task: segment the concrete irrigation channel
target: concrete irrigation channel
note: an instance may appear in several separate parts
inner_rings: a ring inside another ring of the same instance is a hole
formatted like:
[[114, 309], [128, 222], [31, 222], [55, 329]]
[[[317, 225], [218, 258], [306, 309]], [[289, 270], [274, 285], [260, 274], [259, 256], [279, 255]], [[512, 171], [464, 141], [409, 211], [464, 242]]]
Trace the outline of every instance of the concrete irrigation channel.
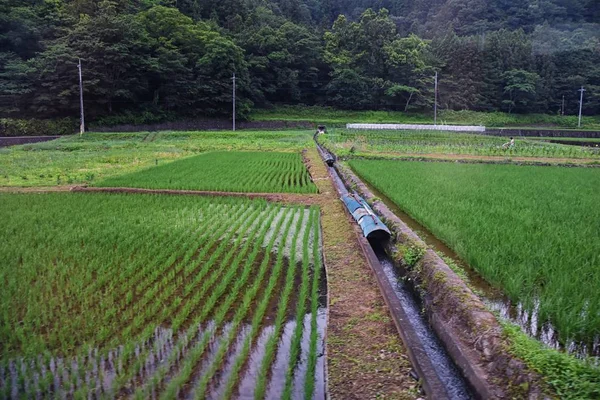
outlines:
[[[335, 163], [336, 156], [316, 143], [323, 161], [329, 161], [329, 173], [341, 199], [347, 196], [361, 196], [372, 204], [372, 210], [391, 232], [392, 239], [372, 238], [366, 229], [360, 243], [376, 278], [402, 340], [407, 348], [409, 357], [422, 382], [427, 397], [431, 399], [461, 399], [466, 398], [489, 399], [520, 398], [543, 398], [540, 376], [532, 371], [520, 360], [508, 353], [501, 327], [493, 314], [487, 310], [484, 304], [432, 249], [427, 248], [426, 244], [379, 200], [366, 187], [352, 172]], [[409, 271], [403, 267], [402, 250], [407, 248], [420, 250], [416, 268]]]

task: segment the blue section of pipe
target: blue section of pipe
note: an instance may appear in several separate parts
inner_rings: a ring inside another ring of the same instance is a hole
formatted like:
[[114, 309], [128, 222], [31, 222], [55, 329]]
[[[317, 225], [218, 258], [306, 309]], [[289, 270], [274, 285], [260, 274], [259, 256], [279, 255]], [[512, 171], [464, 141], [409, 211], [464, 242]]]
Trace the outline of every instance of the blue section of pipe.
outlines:
[[341, 199], [350, 213], [359, 225], [364, 235], [367, 239], [373, 239], [384, 240], [390, 237], [391, 235], [390, 231], [376, 215], [366, 201], [355, 193], [350, 194], [350, 193], [341, 197]]

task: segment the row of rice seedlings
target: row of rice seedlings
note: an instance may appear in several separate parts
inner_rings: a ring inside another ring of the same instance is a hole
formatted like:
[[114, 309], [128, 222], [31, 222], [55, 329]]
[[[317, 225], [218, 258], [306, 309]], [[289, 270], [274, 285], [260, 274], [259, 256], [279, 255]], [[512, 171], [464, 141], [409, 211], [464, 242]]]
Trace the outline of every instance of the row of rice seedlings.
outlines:
[[[168, 315], [168, 309], [163, 307], [163, 303], [176, 292], [178, 288], [183, 287], [184, 281], [183, 276], [179, 277], [177, 282], [172, 282], [176, 279], [176, 275], [180, 273], [186, 274], [186, 270], [190, 268], [189, 263], [198, 250], [203, 247], [198, 256], [204, 256], [210, 249], [219, 236], [219, 230], [215, 231], [213, 228], [221, 226], [223, 231], [227, 229], [231, 221], [235, 221], [234, 218], [242, 214], [243, 208], [230, 219], [214, 220], [206, 226], [201, 226], [201, 230], [204, 232], [201, 236], [199, 242], [191, 246], [185, 246], [189, 248], [182, 260], [176, 261], [172, 256], [164, 265], [165, 267], [175, 265], [169, 268], [167, 273], [162, 269], [154, 269], [149, 281], [154, 282], [156, 277], [161, 276], [160, 282], [156, 282], [150, 290], [146, 290], [143, 286], [139, 293], [143, 293], [140, 299], [132, 306], [130, 302], [124, 306], [124, 311], [120, 314], [123, 321], [134, 320], [134, 325], [127, 328], [134, 331], [141, 326], [145, 326], [151, 316], [157, 313], [159, 308], [162, 308], [162, 316], [164, 320]], [[176, 297], [170, 305], [171, 308], [178, 305], [184, 300], [180, 297]], [[198, 265], [203, 259], [199, 257], [197, 262], [191, 265]], [[149, 301], [153, 301], [152, 305], [148, 306]], [[249, 213], [250, 208], [243, 212]]]
[[[303, 322], [306, 312], [306, 304], [308, 299], [309, 287], [309, 267], [310, 263], [309, 244], [310, 235], [316, 212], [316, 208], [312, 207], [311, 210], [307, 227], [304, 233], [303, 242], [302, 276], [296, 309], [296, 326], [292, 338], [289, 363], [285, 375], [285, 387], [281, 399], [290, 399], [292, 394], [292, 381], [296, 364], [301, 350], [300, 346], [302, 338], [303, 328]], [[315, 242], [313, 249], [318, 247]]]
[[[203, 322], [208, 315], [213, 312], [213, 309], [235, 275], [238, 266], [240, 262], [246, 255], [251, 243], [251, 240], [258, 230], [260, 224], [256, 224], [243, 247], [238, 252], [229, 265], [229, 260], [231, 259], [245, 237], [240, 235], [221, 263], [221, 265], [226, 272], [221, 278], [218, 284], [212, 291], [211, 295], [204, 303], [201, 312], [192, 322], [186, 333], [190, 337], [199, 324]], [[196, 343], [185, 358], [183, 367], [179, 368], [180, 372], [176, 376], [171, 378], [166, 390], [167, 394], [179, 388], [179, 384], [175, 384], [172, 382], [185, 382], [195, 362], [202, 353], [210, 336], [207, 332], [203, 336], [200, 342]], [[156, 373], [144, 387], [137, 390], [135, 394], [137, 398], [147, 398], [149, 392], [159, 387], [162, 383], [172, 365], [172, 360], [168, 360], [166, 364], [158, 368]], [[225, 299], [220, 305], [213, 319], [218, 328], [228, 308], [224, 305], [228, 303]], [[200, 300], [200, 296], [197, 295], [194, 297]], [[172, 328], [175, 330], [175, 323]], [[230, 293], [228, 298], [233, 295]]]
[[[60, 384], [56, 386], [60, 392], [67, 396], [83, 396], [89, 393], [106, 393], [110, 396], [120, 393], [125, 394], [119, 388], [125, 387], [125, 384], [137, 386], [147, 378], [149, 373], [160, 371], [161, 363], [152, 361], [168, 358], [174, 359], [170, 356], [176, 355], [175, 361], [180, 359], [184, 353], [186, 359], [189, 352], [187, 349], [188, 343], [197, 343], [201, 341], [205, 338], [211, 338], [216, 331], [217, 325], [213, 323], [206, 326], [205, 330], [200, 329], [200, 324], [195, 328], [191, 335], [180, 335], [181, 343], [176, 343], [171, 340], [168, 344], [163, 340], [157, 338], [155, 328], [156, 324], [165, 319], [166, 316], [179, 311], [177, 306], [169, 302], [168, 312], [164, 311], [160, 313], [153, 319], [151, 324], [148, 324], [148, 318], [138, 319], [133, 323], [141, 328], [147, 326], [140, 335], [134, 335], [141, 340], [125, 339], [126, 345], [120, 347], [119, 352], [108, 354], [117, 354], [108, 357], [115, 357], [112, 362], [114, 372], [106, 372], [113, 382], [112, 388], [107, 387], [102, 377], [105, 371], [112, 369], [100, 366], [106, 363], [102, 355], [98, 356], [97, 354], [92, 357], [86, 357], [83, 351], [79, 353], [71, 367], [62, 368], [59, 374], [63, 378], [59, 378]], [[191, 271], [196, 271], [196, 267], [191, 267], [194, 263], [190, 263], [192, 251], [187, 250], [181, 259], [177, 258], [177, 262], [173, 267], [170, 263], [166, 263], [167, 266], [171, 266], [167, 275], [164, 279], [156, 280], [155, 284], [159, 285], [166, 290], [164, 292], [172, 293], [171, 287], [179, 285], [179, 281], [175, 280], [176, 274], [174, 274], [173, 269], [183, 272], [185, 268], [195, 268]], [[38, 370], [25, 368], [23, 374], [25, 383], [20, 386], [27, 385], [29, 391], [33, 390], [40, 393], [47, 393], [51, 390], [52, 384], [57, 382], [55, 378], [49, 379], [50, 375], [45, 375], [45, 380], [40, 380], [36, 377], [39, 369], [44, 368], [40, 366]], [[247, 312], [243, 313], [240, 311], [234, 318], [234, 322], [228, 324], [223, 328], [227, 333], [223, 335], [221, 343], [221, 350], [215, 354], [218, 356], [213, 363], [211, 375], [213, 375], [222, 363], [223, 349], [227, 349], [222, 343], [230, 343]], [[247, 342], [247, 338], [251, 338], [251, 327], [242, 329], [243, 335], [239, 336], [237, 342], [239, 343], [236, 347], [239, 351], [236, 350], [236, 357], [244, 351], [244, 343], [248, 343], [246, 353], [248, 352], [252, 342]], [[253, 260], [264, 241], [265, 241], [267, 231], [273, 220], [273, 215], [264, 228], [260, 237], [255, 241], [252, 255], [249, 259]], [[247, 260], [241, 280], [236, 285], [242, 288], [249, 276], [249, 269], [252, 261]], [[153, 314], [152, 309], [157, 304], [168, 298], [168, 295], [164, 295], [161, 291], [157, 297], [157, 301], [152, 305], [149, 301], [146, 309], [149, 314]], [[278, 222], [278, 226], [274, 234], [270, 238], [267, 253], [268, 255], [277, 239], [277, 232], [283, 220]], [[229, 306], [222, 308], [223, 312], [221, 319], [222, 320], [232, 304], [240, 294], [229, 297]], [[191, 242], [202, 244], [207, 235], [197, 235]], [[202, 381], [201, 390], [194, 393], [202, 393], [211, 379], [207, 376]], [[206, 292], [216, 280], [219, 274], [212, 274], [210, 278], [213, 283], [204, 286]], [[260, 282], [264, 273], [261, 273], [260, 279], [256, 279], [252, 287], [256, 290], [261, 287]], [[249, 305], [254, 296], [248, 297], [248, 295], [244, 297], [244, 303]], [[250, 221], [259, 218], [260, 213], [249, 215]], [[237, 362], [232, 364], [232, 368], [240, 368], [243, 363]], [[222, 284], [219, 290], [222, 294], [229, 284]], [[191, 299], [196, 299], [196, 305], [202, 298], [202, 296], [195, 296]], [[161, 385], [152, 388], [149, 393], [153, 393], [156, 388], [160, 388]], [[259, 326], [257, 324], [253, 331], [255, 336]], [[268, 261], [263, 261], [264, 269], [268, 265]], [[212, 296], [214, 305], [218, 297]], [[228, 385], [229, 389], [225, 388], [231, 392], [234, 387]], [[246, 252], [236, 262], [239, 264]], [[155, 287], [152, 285], [144, 284], [144, 287]], [[194, 260], [202, 260], [203, 257], [194, 258]], [[173, 371], [173, 367], [169, 367], [167, 371]], [[175, 366], [176, 364], [169, 362], [169, 365]], [[254, 230], [259, 229], [257, 224]], [[198, 331], [198, 336], [193, 332]], [[288, 223], [292, 224], [292, 218]], [[238, 288], [233, 292], [239, 292]], [[226, 240], [223, 242], [228, 242], [231, 240]], [[230, 282], [230, 278], [225, 279]], [[131, 281], [126, 282], [131, 285]], [[253, 241], [249, 240], [247, 244]], [[247, 249], [248, 245], [243, 247]], [[40, 365], [46, 365], [41, 362]], [[242, 233], [241, 237], [245, 237]], [[304, 255], [306, 259], [306, 251]], [[200, 283], [199, 279], [196, 283]], [[194, 326], [192, 322], [191, 328]], [[150, 335], [146, 334], [150, 331]], [[209, 246], [206, 249], [213, 247]], [[169, 379], [170, 372], [167, 378]], [[123, 378], [126, 376], [130, 378]]]
[[296, 153], [289, 153], [215, 152], [192, 157], [127, 175], [111, 178], [98, 183], [98, 186], [113, 186], [173, 189], [186, 189], [224, 191], [316, 193], [316, 186], [311, 182], [309, 174], [302, 161], [300, 154]]
[[319, 334], [317, 328], [317, 321], [319, 302], [319, 285], [322, 266], [320, 247], [320, 226], [318, 216], [317, 221], [313, 227], [313, 275], [311, 291], [311, 331], [307, 366], [304, 389], [305, 399], [310, 400], [313, 398], [313, 394], [315, 390], [315, 376], [317, 360], [317, 346], [319, 338]]
[[[243, 239], [246, 232], [250, 227], [255, 218], [262, 212], [262, 209], [258, 208], [244, 219], [239, 220], [226, 236], [204, 264], [202, 272], [195, 276], [193, 280], [185, 285], [182, 297], [188, 299], [179, 309], [176, 314], [172, 314], [176, 307], [170, 307], [168, 313], [172, 315], [171, 326], [174, 332], [179, 331], [180, 326], [185, 322], [196, 307], [204, 297], [205, 293], [210, 289], [220, 276], [221, 267], [212, 268], [226, 250], [234, 250], [238, 248]], [[143, 364], [147, 354], [143, 354], [137, 357], [132, 369], [126, 375], [118, 377], [115, 381], [114, 390], [114, 394], [127, 382], [133, 378]], [[211, 310], [211, 308], [206, 301], [200, 315], [189, 326], [184, 336], [189, 337], [193, 337], [193, 333]], [[158, 368], [152, 383], [157, 384], [161, 382], [175, 356], [173, 356]], [[230, 251], [221, 261], [220, 266], [227, 265], [233, 253]], [[232, 246], [231, 241], [235, 233], [239, 233], [237, 238]], [[205, 280], [203, 279], [209, 271], [212, 274]], [[179, 343], [175, 355], [183, 345]], [[148, 334], [145, 330], [141, 335], [145, 336]], [[203, 284], [197, 290], [196, 287], [201, 283]], [[188, 298], [194, 290], [193, 297]]]
[[[204, 398], [209, 383], [220, 367], [224, 356], [233, 340], [235, 339], [235, 335], [237, 328], [248, 313], [251, 305], [263, 281], [264, 275], [266, 271], [270, 257], [270, 252], [275, 242], [277, 235], [274, 233], [267, 247], [267, 251], [264, 259], [260, 266], [252, 287], [246, 291], [242, 304], [233, 318], [232, 328], [225, 340], [224, 339], [218, 350], [215, 359], [206, 373], [202, 377], [194, 392], [194, 398]], [[250, 337], [255, 330], [251, 327], [250, 334], [246, 337]], [[243, 346], [240, 352], [243, 353]], [[257, 313], [261, 312], [260, 308]], [[231, 375], [228, 376], [231, 380]]]
[[[161, 296], [176, 288], [161, 286], [155, 282], [159, 276], [168, 277], [165, 272], [175, 264], [177, 259], [191, 253], [201, 245], [196, 236], [199, 230], [206, 226], [200, 225], [179, 241], [173, 242], [170, 246], [164, 247], [159, 257], [155, 257], [151, 262], [137, 268], [136, 274], [130, 279], [122, 280], [123, 294], [117, 289], [114, 296], [107, 295], [107, 301], [112, 300], [113, 308], [104, 314], [105, 320], [100, 328], [98, 341], [101, 345], [111, 338], [113, 343], [130, 339], [132, 330], [144, 324], [146, 316], [151, 315], [151, 309], [147, 306], [150, 301], [156, 302], [158, 293], [162, 288]], [[115, 334], [121, 329], [120, 335]]]
[[[162, 289], [161, 296], [171, 293], [176, 287], [162, 287], [154, 281], [161, 275], [166, 277], [165, 272], [168, 268], [172, 268], [178, 258], [183, 257], [190, 257], [201, 244], [201, 240], [197, 240], [197, 233], [208, 226], [208, 220], [203, 223], [177, 241], [172, 242], [170, 246], [163, 246], [158, 257], [153, 257], [152, 262], [141, 265], [137, 263], [132, 263], [135, 267], [136, 271], [135, 275], [121, 280], [122, 284], [113, 291], [106, 293], [104, 297], [104, 302], [113, 304], [112, 308], [105, 312], [103, 321], [100, 326], [97, 342], [100, 346], [108, 340], [113, 344], [130, 340], [132, 331], [143, 325], [148, 315], [152, 315], [151, 309], [147, 305], [152, 299], [155, 303], [160, 298], [155, 295]], [[182, 265], [178, 262], [175, 267]]]
[[[260, 329], [263, 319], [282, 270], [284, 257], [284, 251], [279, 251], [272, 271], [270, 275], [261, 300], [258, 305], [252, 319], [250, 333], [244, 341], [242, 349], [234, 361], [230, 374], [230, 378], [227, 381], [223, 397], [230, 398], [234, 390], [239, 379], [239, 375], [250, 351], [251, 346], [257, 335]], [[294, 208], [293, 211], [289, 211], [281, 218], [280, 223], [286, 221], [281, 238], [280, 246], [284, 247], [294, 220], [294, 215], [298, 211]], [[259, 269], [257, 283], [248, 292], [254, 297], [265, 275], [268, 266], [269, 258], [265, 258]], [[277, 238], [278, 226], [267, 247], [269, 256]]]
[[[261, 366], [254, 394], [254, 399], [262, 399], [265, 395], [267, 380], [267, 375], [273, 359], [278, 336], [279, 337], [287, 310], [289, 296], [293, 287], [296, 264], [296, 244], [300, 230], [297, 229], [292, 239], [291, 249], [289, 263], [285, 281], [285, 285], [282, 292], [278, 306], [278, 311], [276, 316], [274, 332], [267, 344], [264, 357]], [[301, 212], [299, 219], [298, 226], [301, 226], [305, 214]]]
[[[228, 219], [223, 220], [219, 230], [216, 231], [206, 230], [207, 235], [211, 235], [211, 239], [203, 248], [198, 255], [198, 262], [204, 259], [206, 254], [217, 240], [226, 230], [230, 229], [232, 234], [234, 234], [243, 221], [249, 221], [251, 217], [250, 208], [240, 207], [235, 214]], [[161, 320], [163, 320], [168, 317], [175, 306], [179, 305], [179, 301], [175, 301], [168, 307], [163, 309], [161, 316]], [[131, 369], [131, 373], [135, 373], [141, 364], [140, 357], [136, 356], [134, 357], [135, 363]], [[134, 348], [132, 345], [128, 345], [123, 357], [134, 356], [133, 352]], [[148, 336], [154, 324], [148, 324], [140, 336], [144, 337]], [[229, 226], [230, 221], [239, 221], [239, 226], [234, 226], [232, 230]], [[207, 273], [212, 263], [208, 262], [205, 267], [204, 271]], [[226, 244], [224, 243], [221, 248], [221, 252], [226, 248]], [[124, 361], [128, 364], [128, 359]], [[161, 321], [154, 321], [157, 323]], [[202, 273], [201, 277], [204, 276]], [[245, 217], [240, 216], [245, 215]]]
[[[210, 380], [219, 367], [223, 357], [235, 335], [244, 317], [250, 312], [250, 308], [253, 297], [252, 290], [248, 290], [242, 302], [230, 323], [229, 330], [224, 336], [219, 347], [216, 351], [214, 359], [207, 371], [202, 375], [194, 389], [196, 398], [204, 396], [206, 388]], [[231, 289], [232, 295], [222, 306], [227, 313], [239, 295], [240, 290], [244, 287], [252, 271], [252, 267], [260, 251], [265, 237], [277, 213], [272, 211], [266, 226], [258, 240], [255, 242], [253, 250], [242, 268], [240, 275]], [[257, 289], [262, 282], [259, 276], [255, 276], [254, 281], [254, 285]], [[265, 253], [263, 260], [267, 260], [268, 263], [269, 254]], [[165, 397], [172, 397], [168, 392]]]
[[[239, 292], [245, 283], [251, 271], [251, 267], [255, 260], [261, 247], [260, 244], [264, 238], [275, 216], [274, 210], [271, 210], [270, 214], [265, 224], [261, 231], [259, 238], [255, 241], [253, 249], [249, 256], [247, 256], [246, 261], [242, 269], [242, 273], [235, 281], [233, 285], [230, 289], [230, 297], [228, 298], [230, 302], [234, 301]], [[238, 268], [241, 258], [237, 258], [232, 266], [230, 273], [235, 274], [239, 272]], [[232, 323], [228, 323], [228, 332], [234, 330], [235, 328]], [[251, 242], [247, 241], [244, 249], [248, 248]], [[264, 224], [264, 220], [260, 219], [260, 224]], [[181, 379], [185, 378], [180, 375]], [[225, 338], [228, 334], [224, 334]], [[225, 307], [222, 304], [221, 307]], [[227, 312], [229, 307], [227, 307]]]
[[[58, 276], [53, 272], [53, 279], [50, 283], [54, 286], [58, 286], [64, 283], [68, 290], [65, 295], [63, 292], [59, 292], [57, 296], [51, 296], [39, 303], [37, 308], [27, 308], [28, 316], [36, 315], [32, 313], [37, 312], [37, 325], [35, 319], [30, 325], [28, 322], [28, 329], [33, 329], [37, 326], [45, 321], [50, 321], [58, 315], [69, 315], [75, 302], [70, 299], [80, 297], [85, 292], [86, 283], [89, 279], [90, 274], [78, 274], [74, 271], [71, 275], [72, 266], [64, 262], [60, 261], [56, 261], [57, 265], [65, 272], [63, 276]], [[68, 335], [58, 336], [56, 341], [63, 340], [67, 346], [72, 347], [72, 339]], [[81, 324], [84, 320], [71, 317], [63, 322], [63, 326], [69, 324], [69, 319], [73, 319]], [[81, 301], [81, 308], [87, 307], [85, 297]], [[18, 339], [20, 335], [9, 335], [10, 339]], [[75, 258], [74, 261], [69, 263], [77, 266], [79, 264]], [[54, 330], [50, 330], [48, 334], [55, 335]], [[95, 257], [91, 257], [91, 263], [95, 263]], [[38, 281], [46, 285], [46, 280]], [[77, 279], [72, 279], [73, 275], [77, 276]], [[72, 254], [75, 250], [69, 249]], [[105, 292], [110, 293], [111, 288]], [[79, 326], [80, 330], [85, 326]], [[67, 284], [66, 279], [70, 279]], [[106, 301], [101, 304], [106, 305]], [[79, 251], [79, 256], [81, 255], [81, 251]], [[30, 289], [36, 290], [34, 287]]]

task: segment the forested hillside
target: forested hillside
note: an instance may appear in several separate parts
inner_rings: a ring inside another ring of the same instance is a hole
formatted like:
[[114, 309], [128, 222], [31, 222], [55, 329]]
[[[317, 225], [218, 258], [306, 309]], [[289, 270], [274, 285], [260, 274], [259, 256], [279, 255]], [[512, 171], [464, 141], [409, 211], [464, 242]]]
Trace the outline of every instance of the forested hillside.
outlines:
[[85, 103], [88, 118], [142, 114], [148, 120], [179, 116], [220, 116], [230, 113], [232, 96], [232, 74], [236, 72], [238, 116], [243, 117], [253, 108], [279, 104], [327, 105], [348, 109], [430, 110], [433, 100], [433, 75], [439, 73], [439, 104], [441, 108], [515, 112], [559, 113], [564, 95], [567, 113], [577, 112], [580, 86], [585, 85], [585, 114], [600, 114], [600, 6], [596, 0], [131, 0], [0, 0], [0, 117], [33, 118], [77, 117], [79, 108], [78, 59], [82, 59]]

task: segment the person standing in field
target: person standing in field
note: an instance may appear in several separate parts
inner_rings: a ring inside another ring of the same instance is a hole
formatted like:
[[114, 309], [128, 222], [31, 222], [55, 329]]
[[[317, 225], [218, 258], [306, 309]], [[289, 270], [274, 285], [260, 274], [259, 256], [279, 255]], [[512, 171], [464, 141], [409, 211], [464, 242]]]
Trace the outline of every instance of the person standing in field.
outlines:
[[515, 144], [515, 141], [513, 137], [510, 137], [510, 141], [506, 143], [505, 143], [501, 146], [505, 149], [509, 148], [513, 148]]

